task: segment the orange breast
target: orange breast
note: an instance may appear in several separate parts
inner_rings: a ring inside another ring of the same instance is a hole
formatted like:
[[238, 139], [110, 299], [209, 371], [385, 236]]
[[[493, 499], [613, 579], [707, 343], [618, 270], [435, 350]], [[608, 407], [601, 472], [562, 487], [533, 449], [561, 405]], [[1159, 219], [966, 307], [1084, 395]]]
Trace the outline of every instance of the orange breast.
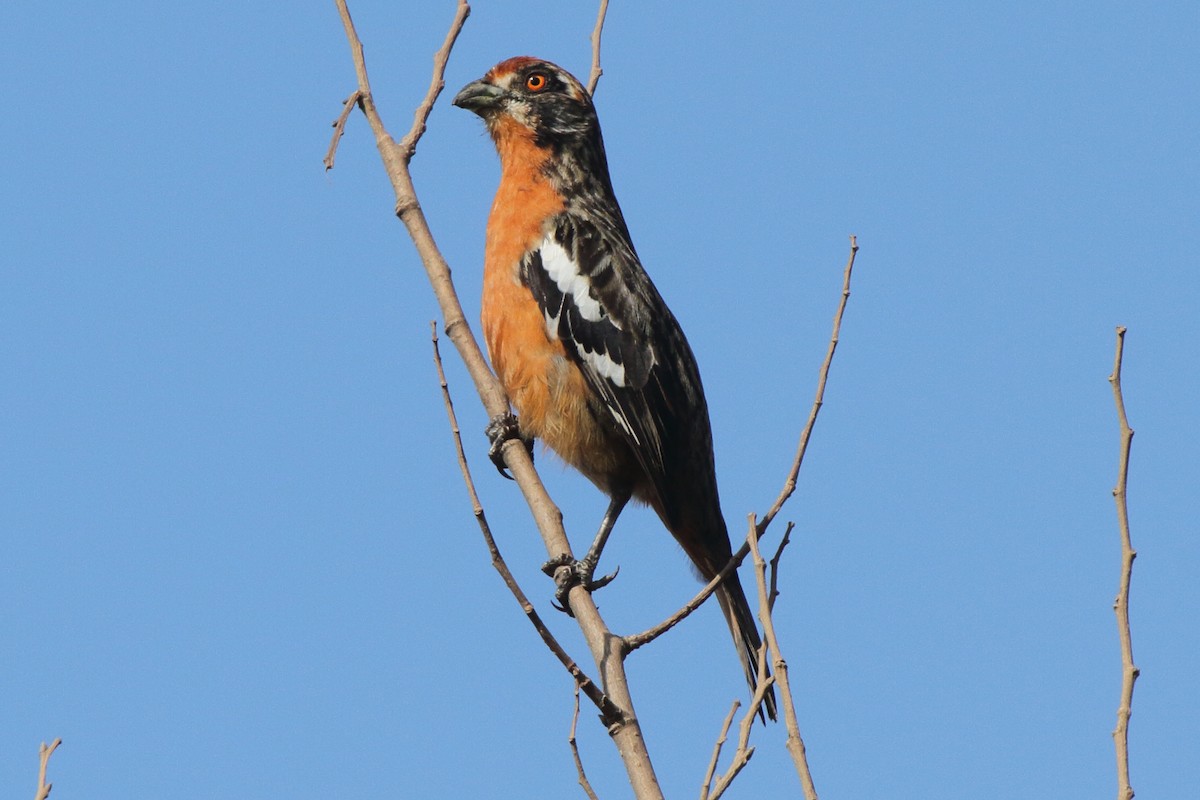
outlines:
[[493, 130], [502, 163], [502, 179], [489, 218], [485, 259], [482, 313], [483, 332], [491, 361], [516, 410], [523, 431], [538, 438], [603, 489], [609, 485], [609, 476], [621, 470], [628, 456], [623, 443], [612, 441], [612, 434], [597, 424], [588, 406], [588, 387], [582, 374], [561, 345], [547, 334], [543, 312], [520, 278], [520, 264], [525, 254], [543, 240], [547, 221], [564, 208], [563, 201], [540, 171], [549, 153], [536, 146], [527, 130], [514, 123], [509, 130]]

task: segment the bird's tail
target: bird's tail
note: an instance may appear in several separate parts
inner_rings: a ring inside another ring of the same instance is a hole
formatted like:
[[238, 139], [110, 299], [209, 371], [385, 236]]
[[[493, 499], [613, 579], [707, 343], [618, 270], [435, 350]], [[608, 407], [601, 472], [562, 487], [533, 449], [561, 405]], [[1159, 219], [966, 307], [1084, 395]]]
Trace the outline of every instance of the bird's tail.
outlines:
[[[716, 598], [730, 630], [735, 646], [742, 661], [745, 674], [752, 693], [756, 690], [758, 674], [758, 653], [761, 643], [756, 621], [737, 574], [733, 572], [716, 590]], [[764, 695], [763, 709], [772, 721], [777, 719], [776, 700], [773, 686]]]

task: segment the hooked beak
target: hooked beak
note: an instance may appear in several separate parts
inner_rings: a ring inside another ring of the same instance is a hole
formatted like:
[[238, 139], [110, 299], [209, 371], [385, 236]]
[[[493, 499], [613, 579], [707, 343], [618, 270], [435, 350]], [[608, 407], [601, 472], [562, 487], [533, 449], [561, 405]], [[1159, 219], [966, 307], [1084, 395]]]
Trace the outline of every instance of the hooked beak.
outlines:
[[469, 110], [481, 116], [485, 116], [489, 112], [498, 106], [505, 95], [505, 91], [496, 85], [478, 79], [464, 86], [452, 101], [453, 105]]

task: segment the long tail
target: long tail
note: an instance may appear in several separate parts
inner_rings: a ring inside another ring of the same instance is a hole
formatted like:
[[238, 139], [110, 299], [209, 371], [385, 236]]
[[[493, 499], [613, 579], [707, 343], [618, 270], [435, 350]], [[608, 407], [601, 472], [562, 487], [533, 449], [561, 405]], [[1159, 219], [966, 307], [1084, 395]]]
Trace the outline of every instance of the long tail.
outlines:
[[[755, 692], [757, 685], [757, 653], [761, 643], [756, 621], [736, 572], [734, 572], [715, 590], [716, 598], [729, 627], [735, 646], [742, 661], [745, 673], [751, 692]], [[777, 719], [776, 699], [773, 687], [768, 689], [764, 697], [763, 707], [768, 717], [773, 721]]]

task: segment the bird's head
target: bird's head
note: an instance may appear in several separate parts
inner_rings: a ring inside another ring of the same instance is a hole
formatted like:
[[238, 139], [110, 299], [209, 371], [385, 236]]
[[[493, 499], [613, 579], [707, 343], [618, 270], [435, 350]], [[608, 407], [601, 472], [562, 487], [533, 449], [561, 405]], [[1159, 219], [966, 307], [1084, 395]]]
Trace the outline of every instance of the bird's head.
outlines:
[[538, 146], [555, 147], [591, 139], [598, 134], [598, 124], [590, 95], [575, 77], [553, 63], [528, 56], [520, 56], [503, 61], [488, 71], [482, 79], [467, 84], [454, 98], [453, 104], [473, 112], [483, 118], [493, 138], [498, 142], [512, 135], [532, 137]]

